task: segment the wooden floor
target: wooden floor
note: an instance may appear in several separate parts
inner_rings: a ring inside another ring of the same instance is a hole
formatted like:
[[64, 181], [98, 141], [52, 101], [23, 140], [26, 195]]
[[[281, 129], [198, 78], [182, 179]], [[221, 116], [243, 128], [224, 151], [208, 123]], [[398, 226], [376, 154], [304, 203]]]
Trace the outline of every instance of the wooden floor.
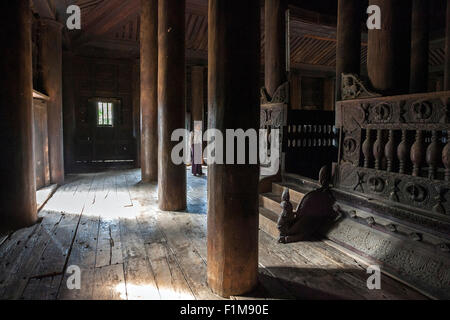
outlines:
[[[47, 202], [40, 213], [42, 221], [33, 227], [18, 231], [5, 238], [0, 238], [0, 299], [219, 299], [208, 288], [206, 281], [206, 177], [192, 177], [188, 172], [188, 211], [183, 213], [161, 212], [157, 209], [157, 185], [140, 183], [140, 172], [136, 170], [121, 170], [98, 173], [69, 176], [65, 185], [59, 188], [52, 198]], [[421, 295], [390, 278], [382, 275], [382, 290], [368, 290], [366, 285], [367, 275], [363, 266], [347, 256], [322, 242], [308, 242], [286, 245], [280, 244], [260, 230], [259, 260], [260, 264], [259, 274], [260, 284], [256, 291], [244, 297], [231, 297], [238, 299], [424, 299]], [[70, 266], [78, 266], [81, 270], [81, 290], [68, 290], [67, 283], [71, 274], [66, 273]]]

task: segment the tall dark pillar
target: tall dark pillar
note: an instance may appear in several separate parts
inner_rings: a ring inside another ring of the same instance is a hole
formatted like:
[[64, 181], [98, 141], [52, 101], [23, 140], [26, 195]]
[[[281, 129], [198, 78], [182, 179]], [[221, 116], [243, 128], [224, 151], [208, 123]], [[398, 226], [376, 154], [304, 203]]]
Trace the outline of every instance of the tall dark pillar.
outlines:
[[192, 90], [191, 89], [192, 101], [192, 108], [191, 106], [192, 120], [193, 122], [198, 121], [203, 121], [204, 105], [204, 66], [192, 66], [191, 76]]
[[75, 103], [75, 99], [73, 87], [74, 87], [73, 66], [73, 53], [66, 51], [63, 54], [63, 120], [64, 128], [63, 132], [64, 140], [64, 157], [65, 171], [70, 172], [73, 168], [75, 164], [75, 142], [76, 122]]
[[140, 94], [141, 90], [140, 73], [140, 59], [137, 59], [133, 64], [132, 87], [132, 95], [133, 117], [133, 136], [136, 140], [136, 157], [135, 168], [141, 168], [141, 105], [140, 101], [141, 97]]
[[[235, 1], [225, 0], [209, 0], [209, 35], [208, 48], [209, 59], [208, 75], [209, 83], [208, 92], [209, 128], [219, 130], [225, 135], [225, 129], [258, 129], [260, 120], [260, 99], [259, 88], [260, 66], [260, 0]], [[208, 273], [208, 283], [213, 292], [224, 297], [242, 294], [253, 289], [257, 283], [258, 265], [258, 198], [259, 166], [247, 164], [243, 165], [231, 164], [209, 164], [208, 171]], [[249, 148], [247, 144], [246, 149], [248, 155]]]
[[140, 62], [141, 74], [140, 78], [141, 84], [141, 160], [142, 180], [145, 182], [153, 182], [158, 180], [158, 0], [141, 0], [141, 20], [140, 33], [141, 57]]
[[186, 168], [184, 163], [178, 165], [174, 164], [171, 158], [172, 149], [179, 143], [171, 141], [173, 130], [185, 128], [185, 92], [185, 0], [159, 0], [158, 7], [158, 44], [159, 48], [158, 55], [158, 94], [159, 146], [158, 179], [159, 209], [166, 211], [178, 211], [186, 208]]
[[280, 85], [281, 85], [287, 81], [286, 62], [286, 20], [287, 0], [265, 0], [265, 65], [265, 86], [268, 94], [272, 97]]
[[445, 55], [445, 62], [444, 81], [444, 90], [446, 91], [450, 91], [450, 0], [447, 0], [446, 20], [446, 24], [445, 45], [446, 50]]
[[338, 0], [337, 42], [336, 75], [336, 99], [341, 101], [341, 77], [342, 73], [351, 73], [359, 75], [360, 73], [361, 55], [361, 27], [362, 21], [361, 17], [362, 9], [362, 0]]
[[0, 51], [0, 71], [2, 75], [0, 82], [0, 135], [2, 142], [2, 154], [0, 158], [0, 179], [3, 187], [0, 193], [0, 232], [29, 226], [36, 222], [37, 217], [35, 171], [33, 144], [33, 115], [32, 98], [33, 94], [32, 79], [31, 11], [30, 6], [30, 0], [23, 0], [19, 1], [2, 1], [0, 5], [0, 17], [2, 24], [0, 31], [0, 39], [3, 45]]
[[368, 31], [368, 51], [367, 66], [369, 78], [372, 85], [375, 90], [385, 95], [391, 95], [404, 94], [409, 93], [410, 71], [411, 31], [411, 0], [369, 0], [370, 5], [378, 5], [381, 10], [381, 30], [374, 29]]
[[63, 119], [62, 96], [62, 31], [63, 25], [55, 20], [46, 19], [42, 19], [40, 34], [41, 43], [40, 47], [41, 51], [42, 81], [45, 92], [49, 97], [48, 106], [48, 128], [49, 146], [50, 178], [52, 183], [59, 184], [64, 183], [64, 166], [63, 143]]
[[410, 93], [420, 93], [427, 92], [428, 86], [428, 75], [429, 53], [429, 0], [413, 0], [412, 13], [412, 27], [411, 50], [411, 64], [410, 87]]

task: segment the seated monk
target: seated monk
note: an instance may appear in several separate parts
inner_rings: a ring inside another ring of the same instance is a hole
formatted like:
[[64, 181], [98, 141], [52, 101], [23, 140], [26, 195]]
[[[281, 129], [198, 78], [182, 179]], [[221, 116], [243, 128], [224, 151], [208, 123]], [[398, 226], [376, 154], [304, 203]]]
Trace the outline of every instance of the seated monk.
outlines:
[[305, 195], [299, 205], [295, 213], [292, 210], [285, 202], [289, 202], [289, 192], [287, 188], [283, 194], [283, 203], [282, 201], [283, 212], [278, 221], [278, 228], [280, 231], [279, 243], [288, 243], [307, 240], [321, 227], [327, 222], [336, 218], [337, 215], [334, 209], [335, 200], [330, 191], [327, 167], [323, 167], [320, 172], [319, 177], [320, 188]]

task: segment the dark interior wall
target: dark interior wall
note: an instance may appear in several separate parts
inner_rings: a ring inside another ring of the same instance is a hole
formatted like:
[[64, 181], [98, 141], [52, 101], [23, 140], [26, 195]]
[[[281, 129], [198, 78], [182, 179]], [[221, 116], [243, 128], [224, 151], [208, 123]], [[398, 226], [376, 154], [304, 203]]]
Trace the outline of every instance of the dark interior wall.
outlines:
[[[133, 60], [100, 59], [77, 56], [73, 61], [76, 123], [75, 138], [75, 161], [110, 160], [135, 160], [137, 143], [133, 133]], [[116, 99], [121, 103], [114, 108], [114, 127], [103, 131], [96, 129], [96, 107], [92, 100], [97, 98]]]
[[330, 76], [328, 73], [316, 72], [310, 72], [306, 73], [298, 70], [293, 70], [290, 75], [290, 82], [291, 86], [290, 89], [291, 109], [296, 110], [322, 110], [333, 111], [335, 106], [335, 101], [334, 76]]

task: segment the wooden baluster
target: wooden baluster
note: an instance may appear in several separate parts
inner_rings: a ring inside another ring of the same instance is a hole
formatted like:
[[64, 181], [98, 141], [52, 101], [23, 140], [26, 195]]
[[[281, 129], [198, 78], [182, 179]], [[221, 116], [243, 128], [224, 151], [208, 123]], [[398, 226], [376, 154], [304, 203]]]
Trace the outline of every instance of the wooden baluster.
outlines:
[[416, 133], [415, 141], [411, 149], [410, 155], [412, 163], [413, 163], [413, 171], [412, 175], [415, 176], [419, 176], [420, 172], [420, 168], [423, 160], [423, 155], [424, 147], [423, 138], [423, 134], [422, 130], [417, 130]]
[[442, 160], [445, 167], [445, 181], [450, 181], [450, 130], [447, 130], [447, 141], [446, 145], [443, 150], [442, 156]]
[[383, 155], [384, 148], [383, 147], [382, 131], [383, 130], [379, 129], [377, 131], [377, 138], [374, 144], [373, 149], [373, 155], [375, 159], [375, 168], [376, 170], [380, 170], [381, 168], [381, 162]]
[[397, 156], [399, 160], [399, 172], [400, 174], [404, 174], [406, 170], [406, 164], [409, 148], [408, 149], [407, 134], [407, 130], [402, 130], [402, 134], [401, 141], [397, 149]]
[[431, 142], [427, 149], [426, 156], [426, 161], [429, 167], [429, 171], [428, 175], [429, 179], [435, 179], [436, 168], [441, 154], [440, 150], [440, 146], [437, 135], [437, 131], [433, 129], [432, 134]]
[[366, 132], [366, 139], [363, 144], [362, 149], [362, 150], [364, 157], [364, 166], [365, 168], [369, 168], [372, 155], [372, 148], [371, 129], [367, 129]]
[[390, 129], [392, 130], [389, 130], [389, 136], [388, 141], [385, 147], [385, 154], [387, 161], [387, 171], [392, 173], [393, 169], [394, 162], [395, 156], [395, 145], [394, 134], [394, 130]]

